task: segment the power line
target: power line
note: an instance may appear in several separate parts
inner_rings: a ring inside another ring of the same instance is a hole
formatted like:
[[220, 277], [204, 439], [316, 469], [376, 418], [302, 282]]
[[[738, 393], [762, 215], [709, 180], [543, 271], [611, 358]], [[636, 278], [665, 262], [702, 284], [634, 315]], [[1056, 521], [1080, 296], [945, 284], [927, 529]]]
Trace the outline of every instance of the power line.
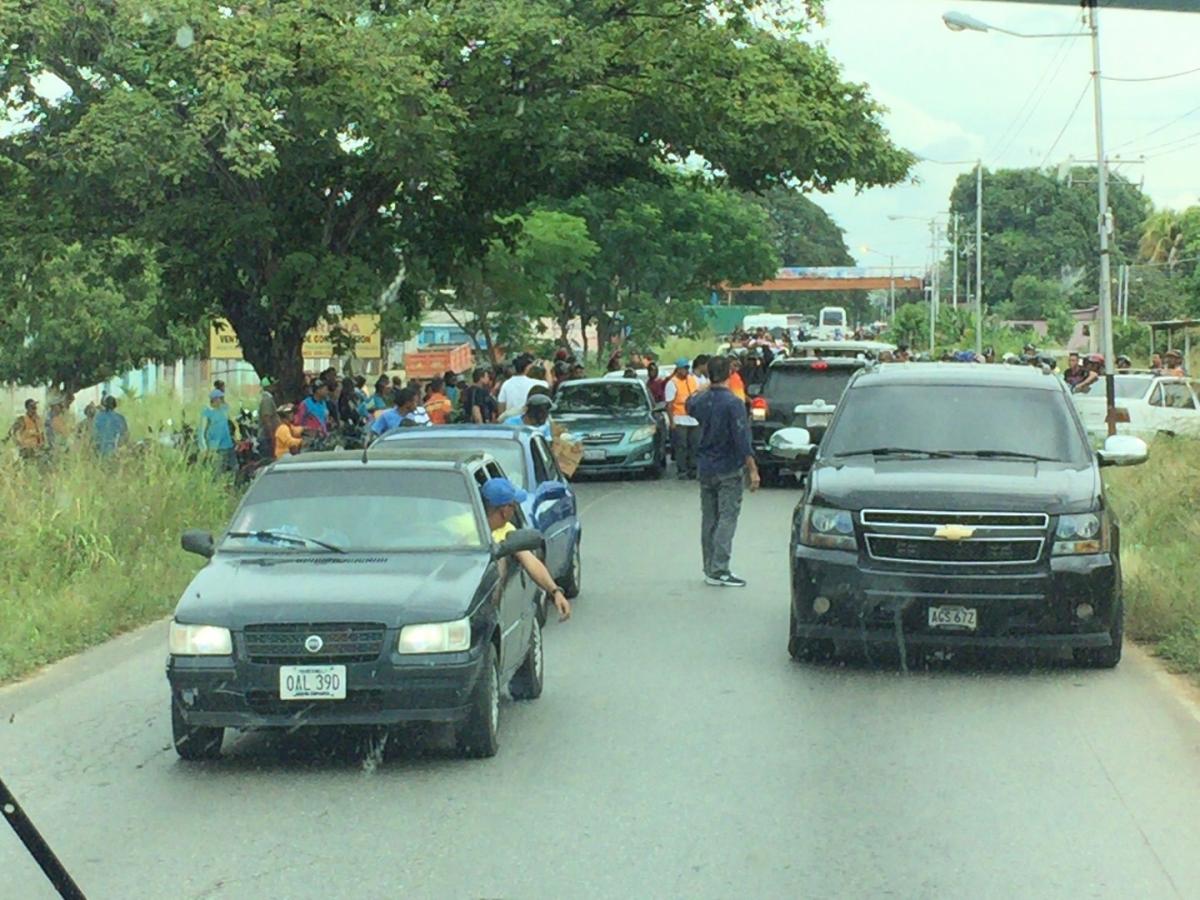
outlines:
[[1102, 80], [1115, 82], [1138, 83], [1151, 82], [1167, 80], [1197, 73], [1200, 73], [1200, 67], [1187, 70], [1159, 76], [1141, 77], [1126, 77], [1102, 76]]
[[1158, 153], [1143, 158], [1150, 159], [1155, 159], [1174, 154], [1181, 151], [1188, 150], [1194, 147], [1200, 146], [1200, 140], [1196, 140], [1191, 143], [1185, 144], [1181, 146]]
[[1159, 144], [1149, 147], [1142, 148], [1139, 152], [1143, 156], [1157, 151], [1166, 149], [1187, 141], [1191, 141], [1200, 138], [1200, 131], [1196, 131], [1178, 138]]
[[1040, 166], [1045, 166], [1052, 156], [1074, 119], [1091, 86], [1091, 81], [1089, 79], [1071, 110], [1067, 119], [1055, 140], [1043, 158]]
[[1160, 133], [1175, 124], [1195, 114], [1200, 111], [1200, 105], [1192, 109], [1156, 128], [1136, 138], [1123, 142], [1112, 149], [1116, 151], [1132, 144], [1138, 143], [1156, 134]]
[[1064, 65], [1069, 54], [1069, 48], [1073, 37], [1064, 37], [1052, 57], [1042, 77], [1027, 96], [1016, 114], [1005, 130], [1004, 135], [996, 145], [997, 149], [994, 158], [998, 162], [1008, 151], [1030, 120]]

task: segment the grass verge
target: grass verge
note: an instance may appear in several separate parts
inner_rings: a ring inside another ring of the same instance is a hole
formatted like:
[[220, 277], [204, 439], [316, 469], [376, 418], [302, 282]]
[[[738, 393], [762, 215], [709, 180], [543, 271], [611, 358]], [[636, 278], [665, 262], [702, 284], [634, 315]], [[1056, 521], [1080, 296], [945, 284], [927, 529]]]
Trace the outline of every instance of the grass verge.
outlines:
[[1150, 460], [1142, 467], [1105, 470], [1107, 487], [1122, 528], [1122, 559], [1128, 634], [1150, 644], [1156, 653], [1178, 670], [1200, 675], [1200, 529], [1200, 441], [1163, 437], [1153, 443]]
[[179, 533], [186, 527], [220, 528], [229, 516], [236, 497], [227, 482], [216, 479], [207, 465], [188, 466], [178, 452], [157, 446], [144, 453], [130, 453], [106, 462], [77, 449], [40, 465], [7, 458], [0, 462], [0, 507], [7, 511], [4, 541], [0, 543], [0, 684], [168, 613], [202, 561], [179, 550]]

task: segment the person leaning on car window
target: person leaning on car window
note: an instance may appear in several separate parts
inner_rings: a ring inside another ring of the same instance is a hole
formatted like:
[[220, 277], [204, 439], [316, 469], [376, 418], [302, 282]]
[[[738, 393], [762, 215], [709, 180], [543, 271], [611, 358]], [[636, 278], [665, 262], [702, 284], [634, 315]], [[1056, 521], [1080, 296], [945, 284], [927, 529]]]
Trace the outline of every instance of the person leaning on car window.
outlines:
[[[516, 529], [512, 522], [518, 504], [527, 498], [527, 492], [518, 488], [506, 478], [489, 478], [480, 488], [493, 543], [501, 543]], [[565, 621], [571, 617], [571, 604], [539, 558], [529, 551], [521, 551], [513, 556], [540, 588], [547, 592], [559, 613], [560, 621]]]

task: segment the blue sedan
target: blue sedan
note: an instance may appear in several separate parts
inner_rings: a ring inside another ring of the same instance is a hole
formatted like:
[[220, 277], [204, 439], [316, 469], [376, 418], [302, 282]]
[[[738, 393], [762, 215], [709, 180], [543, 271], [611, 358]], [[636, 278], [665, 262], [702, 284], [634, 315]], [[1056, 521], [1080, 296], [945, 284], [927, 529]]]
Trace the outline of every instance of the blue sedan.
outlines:
[[546, 545], [546, 565], [568, 597], [574, 599], [581, 590], [580, 524], [576, 497], [568, 481], [558, 468], [546, 439], [534, 429], [524, 426], [464, 424], [421, 428], [398, 429], [387, 434], [380, 441], [415, 449], [466, 449], [483, 451], [495, 458], [513, 483], [527, 491], [528, 496], [522, 506], [527, 520], [544, 534]]

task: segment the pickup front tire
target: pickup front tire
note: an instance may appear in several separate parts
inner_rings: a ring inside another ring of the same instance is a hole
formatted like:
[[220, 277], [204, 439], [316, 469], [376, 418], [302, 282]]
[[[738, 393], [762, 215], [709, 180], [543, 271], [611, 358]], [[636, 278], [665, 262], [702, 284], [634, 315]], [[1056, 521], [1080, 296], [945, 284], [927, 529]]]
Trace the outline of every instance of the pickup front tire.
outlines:
[[542, 694], [544, 674], [543, 639], [541, 624], [535, 616], [528, 651], [523, 664], [511, 678], [509, 684], [509, 692], [514, 700], [535, 700]]
[[486, 646], [481, 673], [472, 696], [470, 710], [467, 717], [458, 728], [456, 735], [456, 745], [462, 755], [469, 758], [488, 758], [496, 755], [498, 751], [499, 701], [500, 688], [498, 666], [499, 661], [494, 645], [489, 641]]
[[179, 758], [189, 761], [210, 760], [219, 758], [223, 741], [224, 728], [217, 727], [189, 726], [185, 721], [177, 701], [173, 698], [171, 704], [171, 716], [173, 743]]

